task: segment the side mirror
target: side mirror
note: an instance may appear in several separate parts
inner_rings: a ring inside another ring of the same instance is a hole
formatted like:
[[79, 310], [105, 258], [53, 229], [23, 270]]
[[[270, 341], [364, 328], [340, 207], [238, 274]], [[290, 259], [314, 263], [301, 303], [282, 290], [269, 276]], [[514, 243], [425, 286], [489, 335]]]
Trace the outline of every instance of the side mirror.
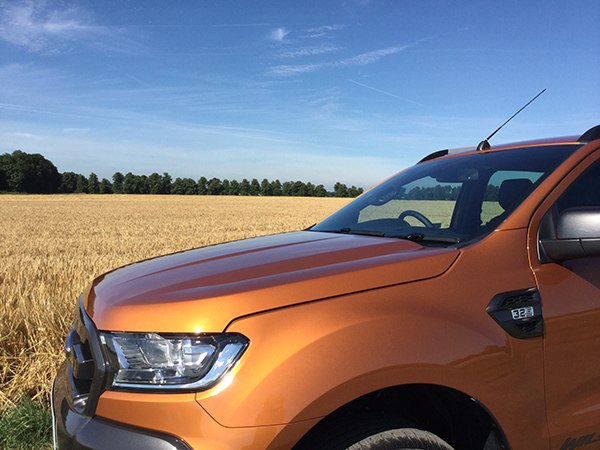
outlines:
[[575, 207], [564, 210], [558, 218], [556, 225], [556, 237], [548, 238], [540, 237], [539, 243], [541, 252], [551, 261], [562, 261], [581, 258], [592, 257], [600, 257], [600, 207]]

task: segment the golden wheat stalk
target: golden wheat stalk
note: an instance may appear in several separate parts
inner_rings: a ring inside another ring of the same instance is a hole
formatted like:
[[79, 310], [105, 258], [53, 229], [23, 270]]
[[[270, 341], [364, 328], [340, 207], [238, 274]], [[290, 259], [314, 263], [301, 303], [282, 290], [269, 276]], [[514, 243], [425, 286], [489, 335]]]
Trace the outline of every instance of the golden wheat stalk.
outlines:
[[17, 402], [23, 393], [36, 399], [48, 399], [52, 379], [63, 358], [63, 341], [70, 327], [78, 294], [95, 276], [119, 266], [158, 255], [221, 242], [305, 228], [347, 203], [349, 199], [276, 197], [85, 195], [21, 196], [0, 196], [0, 410]]

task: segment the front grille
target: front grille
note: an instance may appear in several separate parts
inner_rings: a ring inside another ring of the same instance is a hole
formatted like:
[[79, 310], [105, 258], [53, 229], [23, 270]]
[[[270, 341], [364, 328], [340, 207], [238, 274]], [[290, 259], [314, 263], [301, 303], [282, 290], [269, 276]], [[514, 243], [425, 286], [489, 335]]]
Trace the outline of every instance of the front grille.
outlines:
[[80, 413], [90, 415], [94, 413], [98, 398], [103, 389], [105, 366], [95, 325], [87, 315], [80, 298], [79, 307], [76, 312], [72, 330], [68, 333], [65, 345], [65, 351], [68, 364], [69, 377], [72, 393], [72, 406]]

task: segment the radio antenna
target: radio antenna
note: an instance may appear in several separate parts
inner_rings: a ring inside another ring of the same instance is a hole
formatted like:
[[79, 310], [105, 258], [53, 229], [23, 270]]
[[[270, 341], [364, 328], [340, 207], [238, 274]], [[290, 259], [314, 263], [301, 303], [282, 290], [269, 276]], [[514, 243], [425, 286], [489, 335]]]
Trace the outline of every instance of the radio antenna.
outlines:
[[485, 140], [481, 141], [477, 147], [477, 151], [486, 150], [491, 147], [488, 141], [502, 128], [511, 120], [524, 109], [535, 100], [543, 93], [547, 90], [545, 88], [520, 109], [489, 136]]

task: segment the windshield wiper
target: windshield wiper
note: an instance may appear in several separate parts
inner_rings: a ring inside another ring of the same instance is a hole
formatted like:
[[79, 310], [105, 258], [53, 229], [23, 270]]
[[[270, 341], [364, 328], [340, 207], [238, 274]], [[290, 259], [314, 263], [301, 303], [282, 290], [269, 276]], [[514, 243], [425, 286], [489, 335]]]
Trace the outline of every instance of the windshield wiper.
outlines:
[[371, 236], [384, 237], [385, 233], [381, 231], [362, 230], [358, 229], [342, 228], [342, 229], [331, 231], [329, 232], [338, 233], [351, 234], [362, 235]]
[[397, 236], [397, 238], [411, 240], [411, 241], [420, 242], [424, 241], [427, 242], [435, 242], [455, 244], [460, 243], [461, 239], [457, 237], [432, 236], [428, 236], [421, 233], [412, 233], [405, 236]]
[[368, 236], [385, 237], [410, 240], [416, 242], [436, 242], [441, 243], [456, 244], [461, 242], [461, 239], [457, 237], [431, 236], [425, 235], [421, 233], [414, 233], [404, 236], [398, 236], [386, 235], [385, 232], [381, 231], [364, 230], [347, 228], [343, 228], [336, 230], [327, 230], [326, 232], [332, 233], [364, 235]]

